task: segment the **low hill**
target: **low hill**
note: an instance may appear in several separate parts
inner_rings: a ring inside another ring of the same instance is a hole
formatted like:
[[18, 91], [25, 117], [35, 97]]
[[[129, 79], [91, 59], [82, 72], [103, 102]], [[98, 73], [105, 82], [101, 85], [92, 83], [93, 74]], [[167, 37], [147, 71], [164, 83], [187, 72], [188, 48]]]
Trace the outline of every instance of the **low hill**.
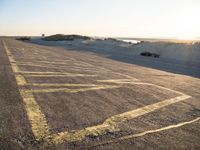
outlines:
[[75, 35], [68, 35], [60, 34], [57, 34], [53, 35], [43, 38], [43, 40], [50, 41], [72, 41], [76, 39], [88, 40], [91, 39], [91, 38], [87, 36]]

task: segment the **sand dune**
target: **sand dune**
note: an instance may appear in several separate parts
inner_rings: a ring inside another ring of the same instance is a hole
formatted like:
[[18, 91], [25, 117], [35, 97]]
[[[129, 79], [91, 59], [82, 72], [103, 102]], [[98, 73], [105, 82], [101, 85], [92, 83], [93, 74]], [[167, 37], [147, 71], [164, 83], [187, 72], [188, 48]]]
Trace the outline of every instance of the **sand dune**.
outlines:
[[[97, 39], [83, 40], [79, 39], [71, 41], [46, 41], [39, 39], [35, 39], [31, 42], [44, 45], [57, 46], [62, 47], [66, 49], [83, 51], [90, 52], [101, 55], [105, 57], [111, 58], [116, 60], [130, 63], [144, 66], [158, 69], [171, 72], [183, 74], [198, 77], [200, 77], [200, 43], [183, 43], [161, 42], [144, 42], [137, 44], [125, 42], [119, 40], [109, 39], [103, 40], [105, 39]], [[145, 51], [160, 54], [160, 58], [153, 58], [140, 56], [140, 52], [147, 52]]]

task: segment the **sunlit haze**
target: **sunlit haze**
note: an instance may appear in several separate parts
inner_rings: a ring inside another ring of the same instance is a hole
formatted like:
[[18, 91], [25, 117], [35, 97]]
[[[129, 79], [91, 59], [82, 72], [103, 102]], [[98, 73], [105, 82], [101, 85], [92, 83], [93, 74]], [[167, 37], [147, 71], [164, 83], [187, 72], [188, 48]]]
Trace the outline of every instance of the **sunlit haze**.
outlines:
[[32, 35], [37, 36], [43, 33], [47, 35], [58, 33], [69, 34], [73, 33], [94, 36], [132, 37], [157, 38], [196, 39], [200, 37], [200, 0], [0, 0], [0, 35]]

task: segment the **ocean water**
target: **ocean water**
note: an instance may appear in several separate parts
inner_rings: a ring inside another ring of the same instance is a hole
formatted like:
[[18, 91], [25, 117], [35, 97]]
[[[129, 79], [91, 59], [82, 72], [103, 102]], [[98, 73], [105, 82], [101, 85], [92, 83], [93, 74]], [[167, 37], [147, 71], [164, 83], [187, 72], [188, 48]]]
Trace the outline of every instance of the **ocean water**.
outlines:
[[121, 39], [117, 39], [125, 42], [136, 44], [141, 42], [138, 40], [130, 39], [126, 39], [128, 38], [124, 39], [123, 38]]

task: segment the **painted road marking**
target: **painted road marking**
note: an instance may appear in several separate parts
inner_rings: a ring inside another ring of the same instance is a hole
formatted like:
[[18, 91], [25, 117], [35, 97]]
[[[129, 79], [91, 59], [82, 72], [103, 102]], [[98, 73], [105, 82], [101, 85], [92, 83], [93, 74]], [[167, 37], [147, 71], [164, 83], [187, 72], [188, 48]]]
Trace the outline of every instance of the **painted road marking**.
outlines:
[[26, 64], [18, 63], [19, 66], [26, 66], [35, 67], [48, 68], [53, 68], [51, 69], [55, 68], [53, 69], [58, 69], [58, 67], [61, 68], [65, 68], [67, 66], [59, 66], [55, 67], [57, 66], [49, 66], [45, 65], [31, 64]]
[[[26, 76], [36, 75], [40, 76], [38, 75], [75, 75], [73, 74], [75, 73], [63, 72], [40, 72], [34, 71], [36, 72], [32, 71], [34, 72], [30, 71], [20, 71], [16, 73], [21, 74], [22, 74]], [[85, 75], [92, 76], [96, 76], [98, 75], [85, 74], [74, 74], [76, 75]]]
[[[55, 144], [61, 143], [65, 141], [71, 142], [84, 139], [86, 136], [93, 135], [97, 136], [100, 135], [107, 133], [108, 131], [113, 132], [120, 129], [118, 129], [118, 125], [123, 122], [134, 118], [140, 116], [147, 114], [154, 111], [165, 107], [185, 100], [191, 97], [191, 96], [183, 94], [183, 93], [153, 84], [138, 82], [134, 82], [130, 79], [135, 79], [127, 75], [131, 82], [123, 80], [123, 82], [121, 79], [117, 81], [113, 81], [111, 82], [119, 84], [128, 83], [141, 85], [145, 85], [154, 86], [163, 89], [178, 93], [182, 96], [180, 96], [162, 101], [160, 102], [149, 105], [117, 115], [111, 117], [105, 120], [103, 124], [85, 128], [86, 129], [69, 132], [62, 132], [55, 134], [51, 134], [45, 117], [35, 99], [31, 90], [28, 92], [25, 90], [20, 89], [20, 85], [25, 85], [27, 84], [25, 79], [22, 75], [17, 77], [16, 73], [20, 72], [20, 71], [12, 55], [10, 50], [7, 47], [4, 41], [3, 42], [6, 51], [13, 71], [16, 78], [17, 84], [18, 84], [20, 93], [23, 99], [29, 120], [32, 127], [32, 130], [34, 135], [37, 140], [44, 140], [48, 142], [52, 142]], [[76, 92], [77, 88], [73, 91]], [[84, 87], [82, 90], [85, 91]], [[122, 74], [120, 73], [120, 75], [124, 75]], [[93, 87], [96, 88], [98, 87]]]
[[[18, 63], [19, 66], [23, 66], [36, 67], [45, 68], [54, 69], [63, 68], [61, 69], [66, 69], [67, 66], [56, 66], [58, 67], [54, 66], [41, 65], [37, 64], [28, 64]], [[78, 68], [72, 67], [74, 68], [69, 68], [72, 70], [76, 69]], [[84, 70], [86, 71], [89, 69]], [[69, 65], [69, 64], [68, 63], [68, 65]], [[93, 72], [94, 72], [94, 71], [93, 70]]]
[[102, 135], [109, 131], [110, 132], [118, 131], [119, 130], [118, 125], [121, 123], [126, 121], [149, 113], [165, 107], [173, 104], [179, 102], [183, 101], [191, 97], [192, 96], [183, 95], [178, 97], [169, 99], [156, 103], [149, 105], [130, 111], [117, 115], [111, 117], [106, 120], [105, 121], [104, 123], [96, 126], [85, 128], [87, 129], [77, 131], [72, 133], [68, 132], [62, 132], [54, 135], [53, 138], [54, 143], [58, 144], [63, 142], [66, 141], [71, 142], [81, 140], [90, 135], [92, 135], [97, 136]]
[[16, 76], [16, 80], [19, 86], [23, 86], [27, 84], [26, 80], [25, 79], [22, 75], [16, 75], [15, 78]]
[[132, 80], [139, 80], [131, 76], [125, 74], [114, 72], [112, 73], [114, 73], [121, 76], [125, 77]]
[[74, 65], [81, 66], [89, 67], [94, 66], [88, 63], [82, 62], [79, 63], [74, 63]]
[[[27, 114], [29, 120], [32, 128], [32, 131], [36, 139], [39, 140], [43, 139], [50, 135], [50, 132], [49, 127], [46, 120], [45, 116], [42, 112], [33, 95], [30, 91], [29, 93], [24, 93], [24, 91], [20, 89], [20, 85], [26, 84], [26, 80], [23, 78], [18, 76], [17, 77], [15, 73], [20, 71], [20, 70], [16, 64], [12, 55], [11, 52], [6, 45], [6, 44], [3, 40], [3, 44], [9, 59], [12, 69], [14, 73], [19, 90], [20, 93], [22, 98], [25, 105], [25, 107]], [[22, 82], [21, 80], [22, 78]]]
[[50, 130], [46, 120], [45, 116], [42, 112], [39, 105], [38, 104], [35, 99], [33, 95], [34, 94], [30, 92], [28, 93], [24, 92], [24, 90], [20, 90], [20, 93], [23, 99], [25, 106], [26, 110], [30, 123], [32, 127], [32, 130], [34, 135], [37, 140], [41, 140], [45, 138], [50, 135]]
[[26, 83], [26, 85], [33, 86], [48, 87], [60, 87], [64, 86], [71, 87], [95, 87], [99, 85], [93, 84], [67, 84], [53, 83]]
[[183, 95], [178, 97], [168, 99], [160, 102], [145, 106], [141, 108], [140, 108], [130, 111], [117, 115], [111, 117], [104, 122], [104, 123], [114, 126], [112, 127], [117, 126], [118, 123], [122, 123], [123, 122], [137, 117], [140, 116], [144, 115], [162, 108], [175, 103], [183, 101], [183, 100], [191, 98], [191, 96]]
[[[40, 63], [41, 65], [41, 63], [53, 65], [65, 65], [63, 66], [68, 65], [69, 65], [69, 63], [55, 62], [49, 62], [45, 61], [47, 62], [43, 61], [39, 61], [41, 62], [37, 62], [31, 63], [33, 62], [21, 62], [17, 65], [31, 65], [29, 66], [34, 65], [38, 65], [34, 63], [38, 63]], [[84, 66], [89, 67], [94, 66], [88, 63], [82, 62], [79, 63], [73, 63], [70, 65]]]
[[138, 79], [132, 79], [134, 80], [130, 79], [132, 80], [128, 79], [110, 79], [108, 80], [97, 80], [97, 82], [110, 83], [122, 84], [123, 83], [133, 83], [131, 82], [136, 83], [132, 81], [138, 81]]
[[41, 65], [39, 64], [46, 65], [54, 65], [55, 66], [59, 65], [66, 66], [64, 65], [69, 65], [69, 63], [63, 63], [59, 62], [61, 63], [51, 62], [47, 63], [47, 62], [42, 61], [28, 62], [24, 62], [26, 61], [18, 63], [20, 65]]
[[80, 74], [58, 74], [54, 75], [50, 74], [51, 75], [45, 74], [47, 75], [43, 74], [45, 75], [33, 75], [27, 74], [24, 76], [31, 77], [94, 77], [98, 75], [94, 75]]
[[129, 135], [125, 136], [115, 139], [99, 143], [99, 144], [91, 146], [92, 147], [87, 147], [89, 148], [93, 148], [99, 146], [110, 144], [115, 143], [122, 141], [127, 140], [134, 138], [145, 136], [145, 135], [155, 133], [164, 131], [177, 128], [187, 125], [194, 123], [198, 121], [200, 121], [200, 117], [197, 117], [197, 118], [190, 121], [182, 122], [177, 124], [171, 125], [157, 129], [148, 130], [140, 133], [134, 134]]
[[88, 91], [99, 90], [109, 89], [120, 88], [120, 86], [116, 86], [102, 85], [102, 86], [100, 85], [98, 86], [86, 88], [74, 89], [63, 88], [49, 89], [32, 90], [23, 90], [25, 94], [26, 93], [51, 93], [60, 92], [71, 93], [75, 93]]
[[152, 86], [162, 89], [170, 91], [178, 94], [185, 95], [187, 95], [181, 92], [177, 91], [164, 87], [150, 83], [140, 82], [135, 82], [131, 80], [127, 80], [119, 79], [116, 80], [97, 80], [97, 82], [104, 82], [109, 83], [122, 84], [126, 84], [141, 85], [145, 85]]
[[59, 73], [59, 75], [64, 74], [70, 74], [72, 73], [64, 72], [35, 72], [25, 71], [21, 71], [17, 73], [26, 74], [37, 74], [41, 75], [50, 74], [58, 75]]
[[[51, 61], [53, 62], [43, 61], [37, 61], [33, 62], [20, 62], [24, 64], [27, 63], [31, 63], [29, 64], [34, 63], [39, 63], [50, 64], [63, 65], [70, 65], [66, 62], [55, 62]], [[65, 61], [66, 61], [66, 60], [65, 59]]]

